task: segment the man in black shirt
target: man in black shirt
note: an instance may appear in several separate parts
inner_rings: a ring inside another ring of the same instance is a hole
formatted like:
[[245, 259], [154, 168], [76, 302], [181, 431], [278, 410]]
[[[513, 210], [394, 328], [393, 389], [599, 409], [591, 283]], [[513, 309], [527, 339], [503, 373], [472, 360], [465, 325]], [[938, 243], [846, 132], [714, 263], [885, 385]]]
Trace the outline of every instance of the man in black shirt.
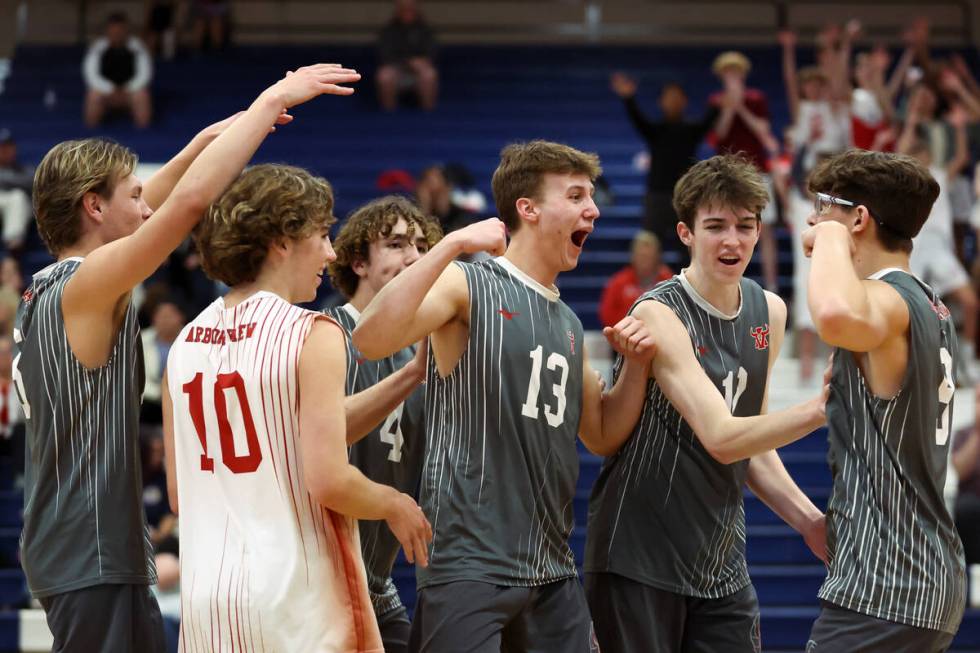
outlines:
[[718, 109], [712, 108], [698, 121], [685, 120], [684, 113], [687, 106], [687, 97], [683, 88], [676, 82], [667, 82], [662, 88], [659, 102], [663, 118], [657, 121], [650, 120], [640, 109], [635, 99], [637, 83], [623, 73], [614, 73], [611, 78], [612, 90], [623, 100], [631, 122], [645, 141], [650, 153], [650, 165], [648, 173], [643, 228], [658, 235], [665, 250], [677, 252], [682, 263], [687, 260], [686, 248], [681, 245], [676, 232], [677, 218], [672, 205], [673, 186], [695, 161], [698, 147], [717, 119]]
[[83, 73], [87, 89], [85, 100], [84, 118], [87, 127], [94, 127], [100, 123], [108, 109], [120, 109], [130, 112], [137, 127], [144, 128], [149, 125], [152, 115], [152, 102], [149, 90], [149, 84], [152, 77], [152, 62], [148, 51], [139, 38], [131, 35], [127, 17], [122, 13], [114, 13], [107, 18], [104, 36], [94, 41], [87, 51], [83, 64]]

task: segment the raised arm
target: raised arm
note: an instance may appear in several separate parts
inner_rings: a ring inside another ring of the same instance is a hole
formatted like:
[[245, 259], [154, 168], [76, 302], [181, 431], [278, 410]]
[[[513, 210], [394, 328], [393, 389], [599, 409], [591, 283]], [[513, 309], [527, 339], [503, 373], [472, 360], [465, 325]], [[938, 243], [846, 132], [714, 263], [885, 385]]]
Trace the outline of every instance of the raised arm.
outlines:
[[380, 359], [422, 339], [453, 320], [468, 321], [469, 294], [464, 274], [459, 267], [450, 264], [458, 255], [487, 251], [496, 255], [503, 254], [505, 247], [505, 227], [499, 219], [491, 218], [451, 233], [445, 237], [423, 257], [386, 284], [365, 309], [351, 337], [358, 350], [371, 359]]
[[[143, 199], [150, 208], [155, 211], [160, 207], [173, 190], [179, 180], [200, 153], [219, 135], [245, 112], [241, 111], [227, 118], [208, 126], [195, 135], [187, 145], [175, 156], [156, 172], [145, 182], [143, 190]], [[292, 120], [292, 116], [284, 111], [277, 120], [276, 125], [286, 124]], [[275, 131], [273, 126], [269, 131]]]
[[826, 387], [822, 396], [782, 411], [768, 415], [745, 417], [734, 417], [720, 392], [707, 376], [695, 356], [689, 335], [677, 316], [667, 306], [655, 301], [647, 301], [634, 308], [633, 315], [645, 322], [650, 332], [657, 335], [657, 354], [652, 363], [653, 375], [663, 393], [694, 431], [699, 440], [711, 456], [723, 464], [729, 464], [786, 445], [807, 435], [825, 422], [824, 409], [826, 398]]
[[[357, 519], [386, 520], [393, 533], [402, 545], [407, 559], [423, 566], [427, 565], [426, 550], [432, 534], [430, 525], [413, 499], [391, 487], [371, 481], [349, 462], [345, 434], [344, 399], [344, 375], [340, 372], [345, 369], [346, 355], [345, 337], [340, 328], [323, 320], [316, 320], [300, 353], [298, 376], [300, 392], [300, 453], [303, 462], [304, 476], [311, 495], [320, 504], [334, 511]], [[325, 374], [324, 370], [339, 372]]]
[[878, 280], [862, 280], [855, 270], [851, 257], [852, 240], [847, 227], [839, 222], [827, 221], [811, 227], [802, 235], [804, 252], [812, 258], [807, 297], [810, 312], [820, 338], [829, 345], [857, 352], [867, 352], [878, 348], [890, 337], [907, 331], [910, 317], [906, 303], [892, 286]]
[[968, 119], [965, 109], [960, 105], [954, 105], [950, 112], [948, 120], [954, 130], [954, 149], [953, 156], [946, 165], [946, 170], [948, 178], [951, 182], [962, 172], [969, 162], [970, 158], [966, 126]]
[[[186, 237], [201, 218], [207, 208], [239, 174], [285, 109], [325, 93], [347, 95], [353, 91], [336, 84], [357, 81], [358, 73], [332, 64], [317, 64], [291, 73], [261, 94], [244, 114], [210, 144], [193, 162], [154, 216], [132, 234], [97, 248], [88, 255], [66, 286], [63, 297], [63, 309], [74, 349], [80, 341], [70, 332], [77, 328], [84, 333], [93, 329], [113, 330], [108, 328], [110, 321], [115, 322], [121, 298], [151, 274]], [[96, 360], [109, 354], [100, 341], [90, 352], [75, 351], [84, 360]], [[83, 206], [87, 200], [94, 206], [99, 203], [91, 198], [83, 198]], [[86, 321], [85, 325], [71, 325], [74, 320]]]
[[603, 456], [610, 456], [617, 452], [630, 437], [642, 413], [650, 372], [650, 359], [657, 353], [654, 341], [643, 322], [631, 316], [627, 316], [613, 327], [604, 328], [604, 334], [618, 355], [623, 356], [623, 363], [613, 387], [608, 393], [602, 394], [596, 375], [586, 359], [585, 363], [583, 409], [580, 431], [580, 439], [592, 453]]
[[782, 49], [782, 62], [783, 76], [786, 95], [792, 123], [797, 121], [799, 109], [799, 90], [796, 66], [796, 54], [795, 49], [797, 42], [796, 34], [791, 30], [785, 30], [780, 32], [778, 36]]
[[417, 350], [414, 358], [400, 369], [376, 384], [360, 392], [345, 398], [346, 427], [346, 445], [351, 446], [375, 429], [425, 380], [426, 368], [427, 340], [423, 340]]
[[641, 110], [636, 100], [637, 84], [633, 79], [623, 73], [616, 72], [611, 75], [610, 84], [613, 91], [624, 103], [629, 119], [636, 130], [650, 145], [656, 136], [656, 124], [650, 120]]

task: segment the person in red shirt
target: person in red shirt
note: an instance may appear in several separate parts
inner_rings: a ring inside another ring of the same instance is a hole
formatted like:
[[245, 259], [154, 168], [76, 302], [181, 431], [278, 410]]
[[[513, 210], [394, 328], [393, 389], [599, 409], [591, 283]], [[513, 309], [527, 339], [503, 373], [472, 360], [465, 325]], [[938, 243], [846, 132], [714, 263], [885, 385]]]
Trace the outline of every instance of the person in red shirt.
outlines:
[[599, 309], [600, 320], [603, 325], [611, 327], [623, 319], [636, 299], [659, 283], [672, 277], [673, 271], [661, 262], [661, 247], [659, 239], [652, 232], [640, 230], [634, 237], [631, 246], [631, 257], [630, 264], [619, 271], [610, 278], [602, 293]]

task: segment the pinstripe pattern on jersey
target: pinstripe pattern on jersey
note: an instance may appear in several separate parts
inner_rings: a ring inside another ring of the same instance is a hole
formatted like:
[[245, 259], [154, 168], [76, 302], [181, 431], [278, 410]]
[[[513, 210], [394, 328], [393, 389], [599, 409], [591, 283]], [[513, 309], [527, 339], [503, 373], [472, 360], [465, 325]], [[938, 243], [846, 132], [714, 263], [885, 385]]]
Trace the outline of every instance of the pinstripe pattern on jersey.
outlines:
[[[703, 598], [721, 598], [738, 592], [750, 583], [745, 558], [745, 523], [742, 493], [748, 466], [747, 459], [726, 466], [712, 458], [654, 380], [649, 379], [643, 412], [630, 438], [618, 453], [606, 459], [591, 494], [585, 566], [586, 572], [612, 572], [671, 592]], [[746, 370], [746, 384], [735, 405], [735, 415], [751, 415], [760, 413], [768, 376], [769, 348], [757, 349], [751, 330], [769, 323], [768, 306], [763, 290], [751, 280], [741, 280], [741, 306], [736, 316], [723, 316], [698, 294], [681, 273], [644, 294], [633, 307], [643, 301], [657, 301], [669, 307], [685, 326], [702, 368], [723, 395], [726, 378], [736, 391], [739, 367]], [[618, 358], [614, 373], [618, 377], [623, 361]]]
[[[434, 529], [429, 568], [417, 568], [418, 587], [458, 580], [480, 580], [502, 585], [535, 586], [577, 575], [568, 539], [573, 525], [573, 499], [578, 470], [576, 441], [581, 409], [583, 360], [581, 323], [554, 291], [534, 282], [504, 258], [473, 264], [457, 263], [465, 274], [469, 290], [470, 321], [467, 346], [458, 364], [445, 379], [439, 375], [432, 350], [429, 355], [425, 410], [428, 440], [421, 484], [421, 504]], [[541, 350], [540, 383], [537, 419], [522, 415], [532, 373], [531, 352]], [[558, 413], [561, 384], [565, 384], [563, 422], [551, 427], [542, 412]], [[560, 370], [562, 357], [567, 362], [564, 376]]]
[[842, 349], [835, 351], [831, 397], [827, 407], [830, 447], [828, 459], [835, 482], [827, 511], [829, 574], [818, 596], [836, 605], [879, 618], [955, 634], [965, 607], [965, 573], [963, 548], [943, 499], [949, 442], [937, 443], [936, 432], [944, 406], [939, 403], [938, 392], [946, 373], [939, 352], [944, 347], [951, 356], [954, 375], [957, 352], [956, 336], [950, 315], [931, 289], [901, 270], [885, 270], [873, 276], [894, 287], [909, 307], [910, 325], [908, 368], [899, 394], [888, 400], [872, 394], [852, 353]]
[[[424, 450], [424, 435], [422, 416], [424, 391], [419, 387], [403, 403], [397, 416], [398, 426], [405, 439], [400, 448], [400, 461], [394, 462], [388, 459], [392, 446], [382, 441], [380, 432], [384, 424], [374, 429], [350, 448], [350, 461], [370, 479], [412, 495], [416, 495]], [[379, 617], [403, 605], [392, 578], [391, 573], [400, 545], [384, 520], [361, 520], [359, 525], [361, 547], [374, 611]], [[415, 354], [413, 346], [378, 361], [367, 360], [353, 345], [350, 335], [355, 327], [359, 316], [355, 308], [348, 304], [324, 312], [336, 320], [348, 335], [347, 346], [346, 395], [352, 395], [372, 387], [411, 361]]]
[[143, 511], [138, 419], [143, 382], [143, 358], [135, 308], [129, 304], [106, 365], [89, 370], [77, 360], [68, 343], [62, 311], [62, 295], [66, 285], [83, 260], [76, 257], [58, 262], [37, 273], [19, 308], [16, 320], [15, 349], [30, 415], [27, 421], [27, 454], [24, 525], [21, 543], [22, 561], [32, 594], [41, 597], [103, 583], [149, 584], [156, 581], [153, 553]]
[[[299, 360], [307, 337], [316, 319], [330, 319], [292, 305], [272, 293], [262, 291], [229, 309], [219, 298], [183, 330], [169, 353], [168, 385], [174, 408], [174, 435], [181, 528], [181, 576], [192, 583], [182, 588], [182, 651], [244, 650], [321, 651], [380, 650], [380, 637], [368, 593], [355, 520], [325, 508], [312, 497], [306, 482], [307, 466], [317, 464], [300, 456], [301, 437], [324, 437], [300, 432]], [[235, 455], [251, 455], [252, 448], [241, 434], [247, 433], [245, 404], [254, 424], [261, 459], [253, 472], [235, 473], [227, 464], [226, 437], [232, 437]], [[227, 431], [223, 437], [215, 406], [222, 391], [216, 384], [217, 375], [238, 375], [242, 380], [246, 401], [226, 391]], [[206, 450], [192, 419], [190, 401], [183, 385], [201, 374]], [[213, 470], [202, 469], [202, 452], [213, 459]], [[327, 615], [311, 621], [307, 614]]]

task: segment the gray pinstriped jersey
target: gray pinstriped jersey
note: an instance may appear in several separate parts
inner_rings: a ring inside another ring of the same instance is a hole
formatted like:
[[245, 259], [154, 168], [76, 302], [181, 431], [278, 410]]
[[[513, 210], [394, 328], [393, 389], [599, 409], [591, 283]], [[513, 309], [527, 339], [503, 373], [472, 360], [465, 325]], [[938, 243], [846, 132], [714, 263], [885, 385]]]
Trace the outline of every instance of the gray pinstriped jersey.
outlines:
[[534, 586], [576, 576], [576, 566], [568, 541], [573, 525], [573, 502], [579, 464], [576, 443], [581, 411], [583, 361], [581, 323], [554, 290], [539, 285], [502, 257], [475, 264], [457, 263], [465, 274], [469, 290], [469, 331], [466, 349], [452, 373], [441, 379], [430, 350], [426, 392], [427, 448], [421, 484], [421, 504], [434, 530], [429, 568], [417, 568], [418, 587], [462, 580], [473, 580], [511, 586]]
[[[416, 495], [425, 445], [423, 417], [424, 391], [419, 387], [380, 425], [350, 448], [350, 462], [361, 470], [371, 480], [393, 487], [412, 496]], [[400, 546], [384, 520], [359, 520], [360, 541], [373, 608], [379, 617], [402, 606], [397, 589], [390, 575]], [[412, 359], [415, 354], [413, 346], [377, 361], [366, 360], [353, 346], [350, 336], [357, 323], [358, 312], [348, 304], [325, 312], [336, 320], [347, 333], [347, 372], [345, 389], [348, 396], [366, 390], [400, 369]]]
[[68, 345], [61, 305], [63, 289], [82, 261], [74, 257], [54, 264], [36, 274], [19, 308], [15, 325], [15, 350], [19, 387], [27, 418], [27, 440], [24, 525], [21, 541], [22, 562], [32, 594], [38, 598], [100, 584], [117, 583], [150, 584], [156, 582], [153, 553], [143, 511], [138, 419], [144, 376], [142, 351], [135, 309], [130, 303], [106, 366], [89, 370], [78, 362]]
[[956, 335], [948, 311], [932, 290], [907, 273], [893, 268], [872, 276], [893, 286], [907, 303], [910, 316], [908, 367], [900, 393], [889, 401], [872, 395], [851, 352], [839, 349], [835, 352], [831, 395], [827, 408], [830, 446], [829, 457], [834, 483], [827, 513], [829, 573], [818, 596], [835, 605], [883, 619], [955, 634], [965, 609], [965, 572], [963, 548], [943, 499], [948, 457], [953, 381], [957, 351]]
[[[712, 458], [654, 380], [650, 379], [642, 415], [631, 436], [618, 453], [606, 459], [591, 494], [585, 565], [586, 572], [612, 572], [664, 590], [690, 596], [715, 599], [733, 594], [750, 584], [745, 557], [745, 525], [742, 493], [748, 466], [747, 460], [725, 465]], [[723, 316], [694, 290], [682, 273], [644, 294], [636, 303], [653, 299], [669, 307], [684, 324], [701, 365], [738, 416], [759, 415], [767, 385], [769, 354], [768, 332], [769, 314], [765, 293], [753, 280], [741, 280], [741, 307], [735, 317]], [[617, 375], [622, 361], [617, 361]]]

